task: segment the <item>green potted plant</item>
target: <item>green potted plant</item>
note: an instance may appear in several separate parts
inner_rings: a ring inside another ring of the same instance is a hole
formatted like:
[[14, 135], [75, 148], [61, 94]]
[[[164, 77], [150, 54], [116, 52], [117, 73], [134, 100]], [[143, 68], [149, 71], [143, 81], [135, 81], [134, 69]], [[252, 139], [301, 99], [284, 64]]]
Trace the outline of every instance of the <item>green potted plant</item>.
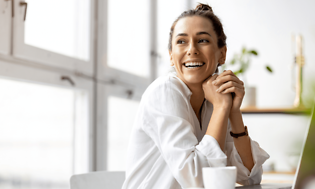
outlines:
[[[256, 56], [258, 56], [258, 52], [256, 50], [252, 49], [248, 49], [245, 47], [243, 47], [240, 53], [236, 53], [231, 60], [231, 61], [221, 67], [224, 69], [231, 66], [232, 67], [237, 67], [236, 71], [233, 71], [236, 76], [242, 76], [242, 78], [245, 84], [246, 84], [246, 79], [245, 74], [247, 71], [252, 61], [251, 57]], [[255, 107], [256, 105], [256, 87], [246, 86], [245, 89], [245, 96], [243, 100], [242, 107], [242, 108]], [[273, 72], [271, 67], [267, 65], [265, 67], [267, 71], [271, 73]]]

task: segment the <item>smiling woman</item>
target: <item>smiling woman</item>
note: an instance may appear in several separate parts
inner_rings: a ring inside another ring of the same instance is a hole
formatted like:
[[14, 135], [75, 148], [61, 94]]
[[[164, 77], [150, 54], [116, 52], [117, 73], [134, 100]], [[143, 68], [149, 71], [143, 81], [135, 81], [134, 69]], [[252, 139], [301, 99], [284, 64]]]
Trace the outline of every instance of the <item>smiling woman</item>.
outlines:
[[203, 187], [202, 172], [202, 167], [220, 167], [230, 165], [236, 166], [238, 171], [237, 182], [245, 185], [260, 184], [262, 173], [262, 165], [269, 156], [259, 145], [248, 136], [247, 128], [243, 122], [240, 108], [244, 94], [244, 84], [230, 71], [226, 71], [219, 75], [217, 74], [218, 66], [224, 64], [226, 56], [226, 37], [221, 22], [213, 12], [210, 6], [200, 3], [195, 9], [183, 12], [174, 23], [171, 28], [169, 44], [170, 64], [176, 71], [166, 76], [162, 76], [152, 83], [143, 94], [132, 132], [128, 154], [126, 177], [123, 188], [170, 188], [174, 189], [196, 187]]

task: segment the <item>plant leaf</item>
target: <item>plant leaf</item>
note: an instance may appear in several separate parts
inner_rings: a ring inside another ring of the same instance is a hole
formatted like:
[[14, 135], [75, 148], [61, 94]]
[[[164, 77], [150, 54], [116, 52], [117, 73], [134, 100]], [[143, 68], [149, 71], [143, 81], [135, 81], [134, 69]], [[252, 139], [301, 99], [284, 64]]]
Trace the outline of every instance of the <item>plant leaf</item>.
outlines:
[[252, 50], [248, 52], [250, 52], [250, 53], [256, 56], [258, 55], [258, 52], [254, 50]]
[[266, 69], [271, 73], [273, 73], [273, 70], [270, 68], [272, 67], [266, 66]]
[[242, 73], [243, 73], [243, 69], [241, 67], [241, 69], [233, 73], [236, 75], [237, 76]]

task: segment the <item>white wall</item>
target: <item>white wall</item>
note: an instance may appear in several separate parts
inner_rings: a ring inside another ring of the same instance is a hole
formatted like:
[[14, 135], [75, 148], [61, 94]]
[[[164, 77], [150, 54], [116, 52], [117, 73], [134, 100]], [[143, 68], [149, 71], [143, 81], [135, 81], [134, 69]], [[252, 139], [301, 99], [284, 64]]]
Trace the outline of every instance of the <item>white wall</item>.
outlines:
[[270, 114], [258, 114], [254, 115], [243, 115], [244, 124], [248, 126], [248, 131], [251, 138], [259, 143], [259, 145], [271, 156], [265, 163], [264, 170], [271, 171], [266, 169], [273, 169], [269, 166], [273, 166], [274, 171], [289, 172], [294, 171], [297, 167], [304, 140], [306, 136], [306, 132], [308, 128], [309, 120], [309, 116], [298, 115]]

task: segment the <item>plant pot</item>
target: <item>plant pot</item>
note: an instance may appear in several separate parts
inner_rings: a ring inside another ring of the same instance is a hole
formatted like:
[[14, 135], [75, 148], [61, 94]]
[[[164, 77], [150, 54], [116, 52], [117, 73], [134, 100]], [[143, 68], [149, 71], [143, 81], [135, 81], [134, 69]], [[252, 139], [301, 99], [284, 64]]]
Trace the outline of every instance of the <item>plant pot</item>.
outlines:
[[245, 95], [243, 99], [243, 101], [241, 107], [242, 108], [252, 108], [256, 107], [256, 87], [246, 87], [245, 85]]

